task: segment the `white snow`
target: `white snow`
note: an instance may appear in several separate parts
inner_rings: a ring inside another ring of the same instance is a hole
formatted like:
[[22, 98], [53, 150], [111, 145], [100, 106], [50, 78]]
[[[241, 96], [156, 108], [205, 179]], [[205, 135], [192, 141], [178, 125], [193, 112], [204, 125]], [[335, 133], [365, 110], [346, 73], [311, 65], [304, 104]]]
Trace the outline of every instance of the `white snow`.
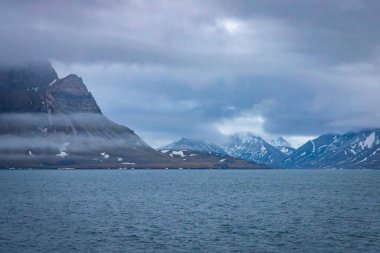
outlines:
[[372, 154], [371, 156], [375, 155], [380, 149], [380, 148], [377, 148]]
[[165, 153], [164, 154], [170, 151], [171, 150], [162, 150], [161, 153]]
[[62, 151], [58, 154], [55, 155], [62, 158], [63, 158], [69, 155], [67, 154], [69, 153], [64, 152], [66, 151]]
[[315, 153], [316, 147], [315, 148], [315, 144], [312, 140], [310, 141], [313, 147], [312, 153]]
[[135, 165], [136, 163], [127, 162], [123, 162], [122, 164], [129, 165]]
[[360, 161], [355, 163], [356, 164], [363, 162], [367, 160], [367, 158], [364, 158], [364, 159]]
[[375, 134], [375, 132], [372, 132], [366, 139], [364, 142], [364, 146], [365, 146], [370, 149], [370, 147], [371, 149], [373, 145], [376, 137]]
[[54, 79], [49, 85], [50, 86], [54, 84], [57, 80], [58, 79]]
[[62, 144], [59, 151], [61, 152], [57, 154], [55, 155], [62, 158], [63, 158], [69, 155], [66, 151], [67, 146], [71, 143], [68, 142], [66, 142]]
[[31, 150], [30, 149], [28, 153], [29, 155], [30, 156], [34, 156]]
[[120, 162], [123, 161], [123, 158], [119, 157], [116, 159]]
[[222, 162], [221, 163], [225, 161], [227, 159], [222, 159], [218, 162]]
[[190, 154], [190, 158], [191, 157], [197, 156], [197, 154]]
[[103, 152], [99, 154], [101, 154], [101, 156], [102, 156], [106, 159], [107, 159], [111, 156], [107, 154], [108, 153]]
[[184, 151], [173, 151], [172, 150], [171, 155], [178, 155], [182, 157], [185, 157], [184, 153], [182, 152]]

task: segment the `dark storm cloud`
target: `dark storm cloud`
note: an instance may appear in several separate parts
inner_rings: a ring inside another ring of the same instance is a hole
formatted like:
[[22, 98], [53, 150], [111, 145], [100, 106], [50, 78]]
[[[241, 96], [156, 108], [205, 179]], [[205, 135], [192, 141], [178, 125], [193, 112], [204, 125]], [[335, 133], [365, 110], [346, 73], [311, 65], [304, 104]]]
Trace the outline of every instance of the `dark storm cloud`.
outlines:
[[133, 128], [151, 143], [158, 145], [165, 141], [184, 136], [219, 139], [218, 133], [228, 133], [252, 127], [259, 134], [298, 136], [317, 135], [325, 132], [342, 131], [371, 127], [380, 127], [380, 102], [377, 95], [380, 91], [380, 34], [378, 30], [380, 1], [335, 0], [283, 1], [268, 0], [210, 1], [36, 1], [0, 1], [1, 14], [0, 19], [0, 59], [7, 62], [39, 57], [52, 59], [60, 76], [73, 72], [82, 76], [107, 116]]

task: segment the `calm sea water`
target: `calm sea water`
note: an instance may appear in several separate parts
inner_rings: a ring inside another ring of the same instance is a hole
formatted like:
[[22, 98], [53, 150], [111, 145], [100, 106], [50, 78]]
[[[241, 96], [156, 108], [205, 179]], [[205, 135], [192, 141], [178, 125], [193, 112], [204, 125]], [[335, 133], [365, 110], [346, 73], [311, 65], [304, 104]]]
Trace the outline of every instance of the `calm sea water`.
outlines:
[[7, 252], [380, 252], [380, 171], [311, 171], [301, 170], [247, 171], [242, 170], [232, 171], [193, 170], [171, 171], [137, 170], [131, 171], [105, 170], [51, 171], [35, 170], [31, 171], [0, 171], [0, 252]]

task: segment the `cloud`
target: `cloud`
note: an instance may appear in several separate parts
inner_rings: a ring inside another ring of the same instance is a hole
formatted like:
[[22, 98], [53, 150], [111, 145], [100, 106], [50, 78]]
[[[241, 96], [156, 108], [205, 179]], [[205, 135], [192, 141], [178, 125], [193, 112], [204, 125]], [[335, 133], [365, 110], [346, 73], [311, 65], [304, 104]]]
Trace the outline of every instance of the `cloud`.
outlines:
[[379, 102], [380, 36], [378, 30], [380, 2], [375, 0], [349, 1], [332, 0], [290, 1], [261, 0], [217, 1], [133, 1], [57, 0], [49, 2], [39, 0], [35, 1], [0, 1], [0, 8], [3, 14], [0, 18], [0, 53], [2, 61], [25, 60], [38, 57], [51, 59], [61, 77], [70, 73], [75, 73], [81, 76], [97, 100], [104, 113], [112, 119], [132, 128], [150, 143], [160, 144], [165, 141], [185, 136], [218, 140], [224, 134], [236, 131], [248, 130], [257, 132], [262, 135], [284, 135], [290, 138], [306, 138], [328, 132], [339, 132], [371, 127], [380, 127]]

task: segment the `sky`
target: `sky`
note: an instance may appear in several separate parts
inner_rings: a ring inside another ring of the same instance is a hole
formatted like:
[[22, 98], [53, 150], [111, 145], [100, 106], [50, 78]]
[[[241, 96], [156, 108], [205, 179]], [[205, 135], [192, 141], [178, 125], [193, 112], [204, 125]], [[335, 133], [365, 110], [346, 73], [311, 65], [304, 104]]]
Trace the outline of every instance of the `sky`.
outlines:
[[296, 147], [309, 139], [325, 133], [340, 133], [368, 128], [380, 127], [380, 1], [376, 0], [212, 0], [208, 1], [196, 0], [109, 0], [105, 1], [95, 0], [8, 1], [0, 0], [0, 59], [5, 62], [28, 60], [38, 58], [51, 60], [60, 78], [72, 73], [81, 76], [106, 116], [133, 129], [148, 143], [155, 148], [182, 137], [198, 138], [220, 143], [229, 135], [240, 132], [249, 132], [268, 138], [282, 135]]

